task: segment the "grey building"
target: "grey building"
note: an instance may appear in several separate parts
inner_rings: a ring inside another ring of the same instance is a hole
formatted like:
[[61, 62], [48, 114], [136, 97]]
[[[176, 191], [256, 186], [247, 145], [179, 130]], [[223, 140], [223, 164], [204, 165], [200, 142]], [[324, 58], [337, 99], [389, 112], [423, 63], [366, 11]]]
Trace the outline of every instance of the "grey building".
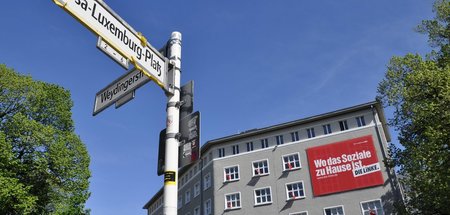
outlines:
[[[393, 214], [393, 202], [401, 199], [401, 193], [393, 171], [385, 166], [383, 162], [388, 155], [386, 146], [390, 138], [383, 111], [379, 103], [374, 101], [352, 107], [259, 129], [253, 129], [242, 133], [208, 141], [201, 148], [201, 160], [179, 171], [178, 215], [193, 215], [224, 214], [228, 215], [247, 214], [283, 214], [287, 215], [344, 214]], [[163, 214], [163, 190], [161, 189], [148, 202], [144, 207], [150, 215]]]

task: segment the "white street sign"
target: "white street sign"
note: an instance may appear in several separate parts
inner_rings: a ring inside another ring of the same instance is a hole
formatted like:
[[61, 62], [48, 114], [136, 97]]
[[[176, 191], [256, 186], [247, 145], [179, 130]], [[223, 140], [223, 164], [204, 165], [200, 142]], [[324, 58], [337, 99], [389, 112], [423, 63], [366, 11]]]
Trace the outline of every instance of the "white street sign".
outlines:
[[151, 80], [140, 71], [135, 69], [130, 72], [120, 77], [116, 80], [103, 89], [98, 92], [95, 97], [95, 100], [93, 114], [94, 116], [114, 103], [124, 97], [130, 94], [134, 90]]
[[113, 48], [102, 39], [102, 37], [98, 36], [97, 48], [102, 51], [112, 59], [118, 63], [120, 65], [127, 70], [129, 69], [129, 62], [127, 58], [122, 55]]
[[92, 31], [99, 36], [119, 53], [125, 57], [147, 76], [158, 84], [162, 89], [168, 90], [167, 76], [168, 70], [168, 59], [162, 56], [156, 49], [152, 47], [142, 35], [138, 33], [124, 21], [101, 0], [52, 0], [59, 6], [64, 9]]

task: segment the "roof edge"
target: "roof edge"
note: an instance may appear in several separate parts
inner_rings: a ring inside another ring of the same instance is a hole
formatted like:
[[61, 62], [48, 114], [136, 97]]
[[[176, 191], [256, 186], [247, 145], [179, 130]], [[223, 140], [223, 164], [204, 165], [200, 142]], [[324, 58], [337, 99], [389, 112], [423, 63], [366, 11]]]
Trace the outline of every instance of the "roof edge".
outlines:
[[384, 113], [381, 106], [380, 101], [373, 101], [354, 106], [346, 108], [341, 109], [334, 111], [309, 117], [288, 122], [270, 126], [258, 129], [253, 129], [242, 133], [231, 135], [224, 137], [208, 141], [200, 148], [202, 153], [206, 151], [214, 145], [214, 144], [231, 141], [260, 134], [293, 126], [303, 124], [314, 121], [330, 117], [347, 113], [373, 107], [371, 106], [376, 106], [382, 116], [380, 119], [383, 118], [383, 126], [385, 130], [386, 135], [390, 137], [390, 136], [386, 129], [386, 121], [384, 117]]

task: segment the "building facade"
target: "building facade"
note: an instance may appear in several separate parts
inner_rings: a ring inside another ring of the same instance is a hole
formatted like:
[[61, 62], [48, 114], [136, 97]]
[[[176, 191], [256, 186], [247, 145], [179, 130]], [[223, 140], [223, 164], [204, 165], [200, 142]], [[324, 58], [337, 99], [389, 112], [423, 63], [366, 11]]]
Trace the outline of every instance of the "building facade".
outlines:
[[[206, 142], [201, 149], [201, 160], [179, 172], [178, 215], [194, 215], [225, 214], [229, 215], [246, 214], [270, 214], [303, 215], [323, 214], [327, 215], [344, 214], [393, 214], [393, 202], [401, 199], [401, 193], [393, 171], [385, 166], [383, 161], [387, 158], [387, 144], [390, 138], [382, 108], [377, 101], [311, 117], [264, 128], [252, 130]], [[144, 207], [150, 215], [163, 214], [163, 191], [161, 188]]]

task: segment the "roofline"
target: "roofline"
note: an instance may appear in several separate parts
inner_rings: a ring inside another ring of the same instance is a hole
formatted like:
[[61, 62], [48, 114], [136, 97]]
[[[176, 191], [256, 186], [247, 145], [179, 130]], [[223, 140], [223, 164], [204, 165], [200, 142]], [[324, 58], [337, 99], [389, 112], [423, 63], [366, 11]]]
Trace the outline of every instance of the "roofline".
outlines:
[[[328, 118], [335, 116], [353, 112], [366, 109], [371, 109], [375, 108], [382, 125], [387, 141], [390, 142], [391, 140], [390, 134], [387, 126], [387, 122], [384, 113], [383, 108], [380, 101], [372, 101], [366, 103], [342, 109], [318, 115], [288, 122], [258, 129], [254, 129], [237, 134], [224, 137], [208, 141], [201, 147], [201, 156], [214, 145], [235, 140], [260, 134], [272, 131], [274, 131], [298, 125], [305, 124], [310, 122]], [[163, 187], [158, 192], [154, 194], [152, 198], [144, 205], [143, 209], [148, 209], [151, 203], [152, 203], [163, 194]], [[179, 170], [179, 175], [180, 175], [188, 168], [183, 168]]]
[[143, 209], [148, 209], [150, 205], [158, 199], [163, 193], [163, 186], [158, 192], [154, 194], [152, 198], [143, 206]]
[[254, 136], [260, 134], [278, 130], [298, 125], [305, 124], [310, 122], [332, 117], [338, 115], [340, 115], [356, 111], [370, 108], [375, 107], [379, 116], [381, 122], [386, 135], [386, 139], [390, 142], [390, 135], [386, 125], [386, 121], [383, 109], [379, 101], [373, 101], [366, 103], [362, 104], [351, 107], [338, 110], [314, 116], [288, 122], [258, 129], [254, 129], [237, 134], [224, 137], [208, 141], [201, 147], [201, 154], [202, 154], [211, 148], [213, 145], [225, 142], [236, 140], [247, 137]]

